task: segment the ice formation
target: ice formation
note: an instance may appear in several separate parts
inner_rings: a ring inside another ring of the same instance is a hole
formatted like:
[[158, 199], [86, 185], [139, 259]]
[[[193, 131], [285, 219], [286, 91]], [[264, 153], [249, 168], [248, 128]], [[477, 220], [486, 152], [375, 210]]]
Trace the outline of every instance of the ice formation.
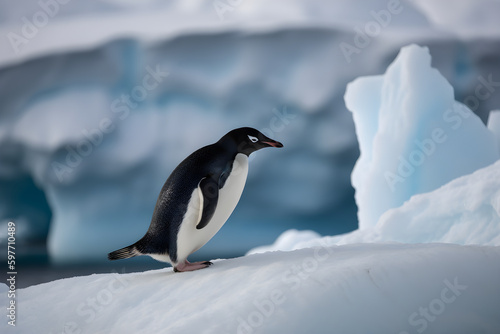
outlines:
[[342, 245], [356, 243], [394, 242], [403, 243], [450, 243], [466, 245], [477, 245], [500, 246], [500, 161], [468, 175], [458, 178], [431, 192], [416, 195], [399, 207], [388, 210], [383, 214], [376, 227], [357, 230], [347, 234], [313, 239], [308, 231], [286, 231], [271, 245], [258, 247], [249, 251], [249, 254], [280, 250], [286, 251], [323, 245]]
[[[453, 89], [446, 79], [435, 69], [431, 67], [431, 59], [428, 49], [413, 44], [402, 49], [396, 59], [388, 68], [384, 75], [358, 78], [347, 86], [345, 97], [346, 106], [353, 114], [361, 153], [352, 174], [352, 183], [357, 192], [355, 196], [358, 207], [359, 228], [363, 229], [375, 226], [383, 213], [388, 210], [400, 206], [414, 195], [434, 190], [454, 179], [491, 164], [499, 158], [497, 146], [493, 135], [482, 122], [466, 105], [455, 101]], [[486, 94], [488, 88], [482, 87]]]
[[[499, 113], [494, 111], [489, 115], [488, 128], [463, 105], [453, 100], [451, 87], [435, 69], [430, 68], [430, 58], [427, 49], [412, 45], [403, 49], [394, 63], [389, 66], [385, 76], [363, 77], [349, 85], [346, 95], [346, 103], [353, 111], [361, 154], [353, 172], [352, 180], [357, 192], [356, 197], [361, 217], [360, 229], [344, 235], [312, 239], [307, 231], [286, 231], [271, 245], [251, 249], [248, 254], [279, 250], [288, 251], [325, 244], [333, 245], [380, 242], [420, 243], [427, 242], [500, 246], [500, 161], [496, 161], [498, 155]], [[420, 164], [411, 164], [412, 156], [423, 158]], [[408, 172], [407, 177], [398, 182], [399, 171]], [[382, 105], [386, 99], [386, 108], [376, 107]], [[482, 165], [489, 165], [481, 169], [473, 168]], [[449, 109], [437, 106], [447, 104]], [[435, 79], [440, 85], [430, 83]], [[386, 175], [395, 177], [387, 179]], [[401, 104], [406, 107], [397, 108]]]

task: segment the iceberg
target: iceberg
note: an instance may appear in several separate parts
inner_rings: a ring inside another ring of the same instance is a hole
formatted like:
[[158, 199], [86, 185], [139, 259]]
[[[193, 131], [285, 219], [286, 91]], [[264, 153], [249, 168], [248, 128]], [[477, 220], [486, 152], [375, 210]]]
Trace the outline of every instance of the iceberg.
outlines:
[[[401, 243], [451, 243], [465, 245], [477, 245], [500, 246], [500, 168], [498, 139], [500, 119], [498, 112], [491, 112], [487, 127], [465, 106], [453, 100], [453, 89], [436, 70], [430, 67], [430, 56], [427, 48], [412, 45], [403, 48], [384, 76], [362, 77], [349, 84], [345, 95], [346, 103], [353, 112], [361, 154], [352, 173], [352, 182], [356, 189], [356, 198], [359, 210], [360, 228], [350, 233], [311, 239], [309, 231], [286, 231], [271, 245], [254, 248], [246, 254], [276, 251], [288, 251], [322, 245], [342, 245], [356, 243], [396, 242]], [[408, 173], [398, 176], [399, 171]], [[423, 160], [414, 160], [418, 155]]]
[[352, 183], [356, 191], [355, 197], [358, 208], [359, 229], [374, 227], [383, 213], [392, 208], [399, 207], [414, 195], [434, 190], [454, 179], [491, 164], [500, 158], [494, 136], [481, 121], [466, 105], [455, 101], [453, 89], [446, 79], [435, 69], [431, 67], [431, 59], [428, 49], [413, 44], [402, 49], [384, 75], [358, 78], [347, 86], [345, 97], [346, 106], [352, 112], [360, 148], [360, 155], [352, 173]]

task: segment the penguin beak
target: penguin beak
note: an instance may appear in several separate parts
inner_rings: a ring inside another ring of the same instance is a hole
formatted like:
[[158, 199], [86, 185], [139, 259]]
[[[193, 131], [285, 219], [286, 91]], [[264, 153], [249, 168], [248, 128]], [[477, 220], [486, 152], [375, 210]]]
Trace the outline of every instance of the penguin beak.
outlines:
[[272, 147], [279, 148], [283, 147], [283, 144], [277, 141], [271, 140], [266, 140], [268, 141], [264, 141], [262, 142]]

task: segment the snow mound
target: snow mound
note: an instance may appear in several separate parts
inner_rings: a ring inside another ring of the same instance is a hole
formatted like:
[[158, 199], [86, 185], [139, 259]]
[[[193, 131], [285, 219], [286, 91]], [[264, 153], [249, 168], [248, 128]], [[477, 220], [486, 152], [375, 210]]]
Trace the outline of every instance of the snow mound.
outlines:
[[[292, 250], [302, 248], [304, 247], [300, 247], [300, 243], [306, 243], [310, 241], [319, 239], [321, 236], [317, 233], [313, 231], [308, 230], [302, 231], [292, 229], [284, 232], [278, 237], [271, 247], [271, 249], [280, 250]], [[263, 253], [269, 251], [269, 246], [260, 246], [252, 249], [248, 254], [252, 254]]]
[[347, 108], [352, 111], [361, 152], [352, 174], [352, 183], [357, 192], [355, 196], [358, 207], [359, 228], [363, 229], [375, 226], [383, 213], [389, 209], [399, 207], [413, 195], [431, 191], [456, 178], [491, 164], [499, 158], [496, 142], [494, 136], [468, 107], [454, 100], [453, 89], [446, 79], [435, 69], [430, 66], [431, 58], [428, 49], [414, 45], [402, 48], [396, 59], [388, 68], [384, 75], [358, 78], [347, 86], [345, 100]]
[[[286, 252], [259, 254], [228, 260], [217, 260], [211, 268], [189, 273], [174, 273], [169, 269], [130, 274], [104, 274], [60, 280], [19, 290], [18, 301], [25, 307], [17, 319], [16, 334], [43, 333], [217, 333], [418, 333], [498, 333], [500, 329], [500, 248], [490, 247], [427, 244], [429, 245], [357, 245], [320, 247]], [[7, 325], [4, 320], [1, 325], [3, 333]]]
[[322, 245], [342, 245], [356, 243], [391, 242], [412, 243], [452, 243], [466, 245], [479, 245], [500, 246], [500, 160], [494, 164], [470, 174], [459, 178], [432, 192], [416, 195], [400, 207], [389, 210], [383, 214], [376, 227], [358, 230], [343, 235], [313, 239], [309, 237], [309, 232], [289, 231], [283, 233], [274, 244], [253, 249], [248, 254], [279, 250], [286, 251]]
[[416, 195], [399, 208], [390, 210], [383, 214], [377, 226], [384, 240], [404, 240], [404, 242], [442, 242], [463, 244], [500, 245], [500, 161], [492, 165], [469, 175], [457, 179], [429, 194]]

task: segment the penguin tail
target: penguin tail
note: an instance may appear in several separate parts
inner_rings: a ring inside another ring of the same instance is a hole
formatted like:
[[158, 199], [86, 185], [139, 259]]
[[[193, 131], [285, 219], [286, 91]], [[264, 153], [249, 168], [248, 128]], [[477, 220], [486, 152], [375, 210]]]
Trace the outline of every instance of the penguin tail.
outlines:
[[108, 254], [108, 259], [111, 260], [125, 259], [137, 256], [143, 254], [136, 248], [135, 244], [130, 246], [129, 246], [112, 252]]

